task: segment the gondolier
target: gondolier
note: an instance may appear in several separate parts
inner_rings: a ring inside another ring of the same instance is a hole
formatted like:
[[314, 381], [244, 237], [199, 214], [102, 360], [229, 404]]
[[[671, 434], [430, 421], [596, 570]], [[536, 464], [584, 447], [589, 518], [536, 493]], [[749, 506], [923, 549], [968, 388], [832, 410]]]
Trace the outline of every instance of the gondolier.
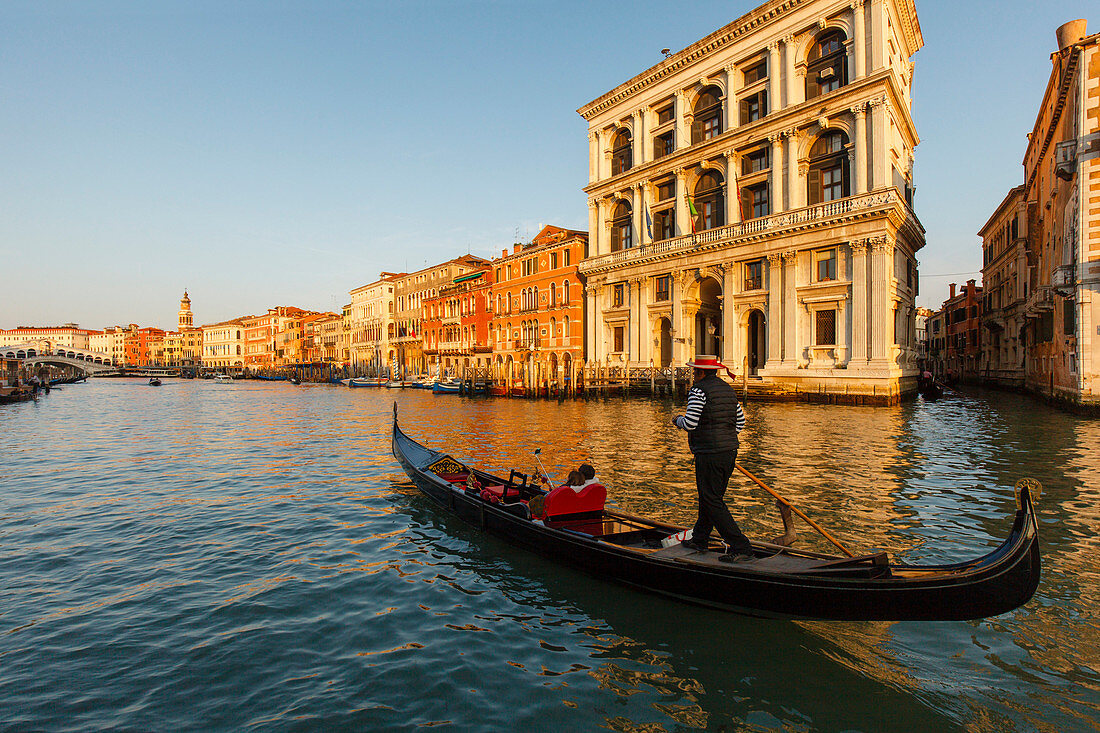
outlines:
[[731, 515], [724, 499], [729, 479], [734, 469], [739, 443], [738, 434], [745, 426], [745, 416], [734, 389], [718, 376], [718, 370], [726, 368], [715, 355], [700, 355], [686, 364], [694, 368], [694, 383], [689, 393], [685, 414], [672, 419], [675, 426], [688, 432], [688, 445], [694, 456], [698, 503], [698, 517], [690, 537], [682, 544], [699, 551], [707, 551], [711, 529], [716, 529], [730, 550], [719, 559], [725, 562], [740, 562], [753, 560], [752, 546]]

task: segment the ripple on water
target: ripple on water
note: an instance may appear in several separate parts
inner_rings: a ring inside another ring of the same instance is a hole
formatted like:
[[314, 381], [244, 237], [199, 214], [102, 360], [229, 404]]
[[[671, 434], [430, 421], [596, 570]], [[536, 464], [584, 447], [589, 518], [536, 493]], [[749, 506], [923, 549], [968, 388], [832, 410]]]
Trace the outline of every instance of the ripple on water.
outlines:
[[[974, 395], [885, 409], [750, 403], [740, 461], [853, 548], [878, 546], [911, 562], [955, 560], [986, 552], [1006, 536], [1013, 504], [1011, 486], [1022, 474], [1038, 477], [1047, 489], [1040, 506], [1045, 570], [1038, 594], [1025, 608], [998, 618], [968, 623], [835, 624], [762, 621], [698, 609], [603, 583], [512, 548], [438, 512], [411, 487], [390, 456], [388, 429], [394, 392], [267, 384], [169, 383], [159, 390], [107, 379], [61, 390], [36, 403], [0, 410], [0, 469], [9, 479], [0, 490], [0, 708], [13, 729], [405, 729], [432, 725], [451, 729], [826, 730], [1097, 729], [1097, 543], [1100, 428], [1012, 395], [994, 400]], [[398, 392], [403, 424], [418, 438], [497, 471], [532, 468], [534, 447], [556, 478], [583, 461], [593, 462], [621, 508], [687, 525], [694, 519], [693, 468], [681, 434], [668, 423], [683, 406], [638, 400], [565, 403], [467, 399]], [[737, 475], [728, 494], [735, 516], [752, 536], [772, 536], [780, 525], [771, 499]], [[805, 546], [828, 551], [828, 543], [803, 529]]]

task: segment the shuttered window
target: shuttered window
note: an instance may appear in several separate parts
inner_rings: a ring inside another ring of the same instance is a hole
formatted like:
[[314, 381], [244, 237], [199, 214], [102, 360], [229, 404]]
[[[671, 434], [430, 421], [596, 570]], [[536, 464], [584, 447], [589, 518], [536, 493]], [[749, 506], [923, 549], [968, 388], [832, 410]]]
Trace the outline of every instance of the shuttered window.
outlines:
[[815, 345], [835, 345], [836, 341], [836, 310], [819, 310], [815, 312]]

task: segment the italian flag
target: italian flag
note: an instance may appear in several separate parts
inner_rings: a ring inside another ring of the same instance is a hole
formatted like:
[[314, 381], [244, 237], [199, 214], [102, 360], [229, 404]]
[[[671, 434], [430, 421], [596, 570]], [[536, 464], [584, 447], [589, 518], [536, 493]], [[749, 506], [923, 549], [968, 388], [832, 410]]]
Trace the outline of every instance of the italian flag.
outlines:
[[692, 233], [695, 234], [696, 232], [696, 220], [699, 214], [693, 202], [692, 198], [688, 195], [687, 200], [689, 209], [691, 216], [691, 221]]

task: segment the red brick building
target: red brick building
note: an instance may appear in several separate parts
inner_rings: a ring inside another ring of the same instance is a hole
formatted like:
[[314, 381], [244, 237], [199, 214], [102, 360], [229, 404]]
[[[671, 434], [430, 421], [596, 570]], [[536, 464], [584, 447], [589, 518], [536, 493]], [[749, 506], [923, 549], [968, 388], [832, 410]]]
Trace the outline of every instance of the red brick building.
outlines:
[[435, 293], [423, 299], [421, 322], [423, 338], [422, 346], [430, 376], [460, 376], [465, 367], [488, 367], [491, 356], [490, 326], [492, 318], [493, 269], [486, 265], [479, 269], [456, 276], [451, 283], [440, 286]]
[[944, 302], [942, 310], [946, 337], [943, 366], [945, 377], [953, 375], [963, 380], [976, 380], [979, 374], [981, 355], [981, 342], [982, 288], [976, 285], [976, 280], [968, 280], [961, 292], [956, 293], [956, 283], [950, 284], [949, 299]]

